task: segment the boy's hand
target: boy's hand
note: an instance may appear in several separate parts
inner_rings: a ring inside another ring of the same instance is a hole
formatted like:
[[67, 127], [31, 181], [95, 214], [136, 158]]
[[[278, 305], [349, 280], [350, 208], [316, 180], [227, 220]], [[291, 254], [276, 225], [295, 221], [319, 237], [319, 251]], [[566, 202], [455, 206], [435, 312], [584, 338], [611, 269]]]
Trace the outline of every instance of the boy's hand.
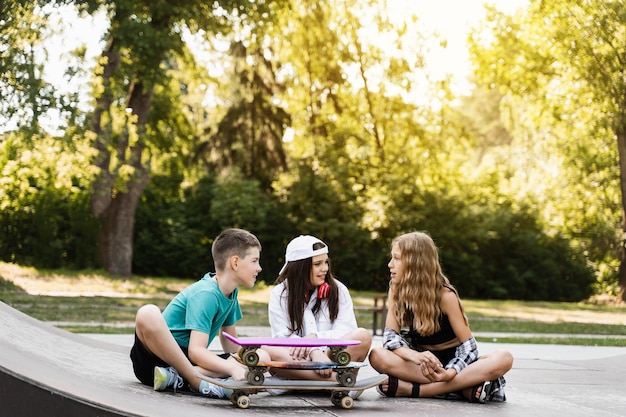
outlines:
[[246, 368], [241, 367], [237, 367], [231, 375], [234, 380], [239, 381], [246, 381]]

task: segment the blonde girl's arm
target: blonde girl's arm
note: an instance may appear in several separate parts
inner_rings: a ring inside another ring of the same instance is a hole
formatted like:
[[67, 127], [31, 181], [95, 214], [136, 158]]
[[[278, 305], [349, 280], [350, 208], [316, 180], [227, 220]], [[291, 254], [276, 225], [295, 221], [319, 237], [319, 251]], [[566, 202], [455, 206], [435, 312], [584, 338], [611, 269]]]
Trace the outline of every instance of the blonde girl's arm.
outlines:
[[478, 359], [478, 351], [475, 339], [472, 335], [470, 328], [462, 309], [461, 302], [456, 293], [448, 289], [444, 289], [442, 294], [441, 305], [442, 311], [447, 315], [453, 330], [457, 338], [462, 343], [456, 348], [455, 356], [445, 367], [447, 372], [453, 369], [457, 374], [471, 363]]
[[400, 326], [397, 321], [394, 314], [395, 306], [390, 292], [388, 299], [388, 310], [383, 337], [383, 346], [388, 350], [392, 351], [403, 359], [414, 363], [418, 365], [424, 363], [428, 364], [431, 368], [440, 368], [442, 365], [435, 355], [428, 351], [420, 352], [413, 350], [400, 334]]

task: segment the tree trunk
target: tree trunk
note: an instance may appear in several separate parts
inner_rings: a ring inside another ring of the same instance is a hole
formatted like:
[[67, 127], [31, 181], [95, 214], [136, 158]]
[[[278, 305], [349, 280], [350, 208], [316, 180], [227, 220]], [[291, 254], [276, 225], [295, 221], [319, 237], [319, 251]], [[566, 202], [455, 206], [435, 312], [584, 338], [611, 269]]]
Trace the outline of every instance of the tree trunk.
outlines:
[[142, 193], [149, 179], [146, 172], [128, 184], [128, 192], [123, 194], [117, 193], [101, 216], [102, 226], [98, 236], [98, 257], [101, 264], [110, 274], [121, 276], [130, 276], [132, 272], [133, 240], [136, 209]]
[[[98, 176], [94, 182], [91, 203], [92, 213], [103, 221], [98, 237], [98, 258], [101, 265], [110, 273], [122, 276], [129, 276], [132, 272], [133, 242], [135, 215], [142, 194], [150, 179], [150, 159], [146, 152], [146, 126], [151, 105], [155, 76], [152, 71], [159, 72], [159, 65], [166, 55], [169, 45], [165, 42], [156, 42], [145, 56], [139, 55], [132, 58], [147, 65], [148, 70], [142, 67], [134, 74], [118, 74], [121, 63], [119, 39], [111, 35], [103, 54], [101, 79], [103, 88], [100, 96], [96, 98], [96, 105], [91, 122], [92, 131], [96, 134], [95, 147], [97, 154], [94, 164], [98, 169]], [[121, 85], [120, 79], [127, 79], [129, 83], [128, 92], [126, 98], [125, 121], [121, 130], [111, 122], [125, 112], [120, 108], [116, 113], [114, 107], [120, 98], [114, 95], [114, 81]], [[149, 22], [154, 34], [162, 34], [166, 40], [169, 31], [170, 14], [154, 16]], [[131, 17], [122, 13], [130, 13], [129, 9], [122, 12], [118, 9], [115, 17], [121, 22]]]
[[[129, 276], [132, 272], [133, 242], [135, 215], [141, 196], [150, 179], [149, 169], [150, 165], [149, 155], [144, 155], [146, 148], [146, 127], [153, 94], [152, 87], [145, 88], [143, 81], [148, 85], [154, 86], [154, 75], [149, 71], [136, 73], [130, 76], [125, 109], [118, 109], [117, 114], [112, 107], [116, 102], [113, 85], [121, 64], [119, 40], [111, 36], [103, 53], [103, 66], [101, 76], [103, 88], [100, 96], [96, 98], [96, 105], [91, 122], [92, 129], [96, 135], [95, 146], [97, 154], [94, 164], [98, 169], [98, 176], [94, 183], [91, 198], [91, 208], [94, 215], [102, 220], [102, 227], [98, 236], [98, 261], [110, 273], [122, 276]], [[155, 72], [167, 51], [167, 45], [162, 43], [148, 53]], [[151, 19], [150, 24], [156, 33], [167, 33], [170, 15]], [[121, 133], [112, 121], [125, 111], [125, 119]], [[129, 16], [118, 15], [118, 19], [123, 20]], [[118, 74], [117, 78], [125, 78], [124, 74]]]
[[622, 235], [619, 247], [620, 266], [619, 269], [619, 277], [620, 297], [622, 301], [626, 302], [626, 129], [621, 129], [617, 134], [620, 175], [621, 196], [622, 210]]
[[[131, 112], [131, 116], [126, 120], [125, 127], [114, 147], [111, 125], [102, 126], [102, 113], [110, 111], [111, 100], [105, 95], [100, 98], [92, 120], [92, 128], [97, 134], [96, 147], [98, 154], [96, 161], [100, 173], [94, 184], [94, 189], [91, 198], [92, 213], [102, 220], [102, 228], [98, 235], [98, 262], [109, 273], [120, 276], [130, 276], [132, 272], [133, 242], [135, 215], [141, 196], [149, 181], [149, 162], [143, 159], [145, 129], [152, 97], [152, 91], [144, 92], [142, 83], [134, 81], [129, 88], [127, 107]], [[132, 174], [124, 184], [119, 184], [120, 168], [123, 166], [130, 167]], [[113, 167], [111, 161], [116, 159], [120, 161]], [[131, 141], [131, 134], [137, 134], [136, 140]], [[133, 121], [136, 129], [132, 132]], [[105, 83], [109, 82], [105, 76]], [[115, 152], [115, 158], [111, 157]]]

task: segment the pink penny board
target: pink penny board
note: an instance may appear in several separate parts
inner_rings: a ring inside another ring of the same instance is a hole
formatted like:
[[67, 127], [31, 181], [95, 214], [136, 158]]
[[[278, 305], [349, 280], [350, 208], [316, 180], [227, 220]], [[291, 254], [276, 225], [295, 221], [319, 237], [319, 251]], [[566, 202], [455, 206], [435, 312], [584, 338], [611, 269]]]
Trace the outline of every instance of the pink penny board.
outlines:
[[263, 345], [270, 346], [293, 347], [312, 347], [335, 346], [352, 346], [361, 344], [359, 340], [345, 339], [347, 340], [328, 338], [282, 338], [260, 337], [243, 337], [237, 338], [225, 332], [221, 332], [226, 338], [240, 346], [245, 347], [259, 347]]
[[363, 362], [350, 362], [344, 366], [333, 362], [322, 362], [300, 361], [288, 362], [270, 361], [268, 362], [258, 362], [254, 367], [261, 367], [278, 368], [287, 369], [310, 370], [333, 369], [349, 369], [365, 367], [367, 363]]

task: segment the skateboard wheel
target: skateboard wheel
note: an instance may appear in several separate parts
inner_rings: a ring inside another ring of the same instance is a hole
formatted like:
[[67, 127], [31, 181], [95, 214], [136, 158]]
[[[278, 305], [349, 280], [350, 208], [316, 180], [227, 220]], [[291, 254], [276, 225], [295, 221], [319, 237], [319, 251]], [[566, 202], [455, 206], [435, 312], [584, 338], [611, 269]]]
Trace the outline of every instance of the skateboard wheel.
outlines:
[[331, 394], [331, 401], [334, 406], [341, 406], [341, 403], [342, 395], [336, 392], [335, 392]]
[[251, 385], [258, 386], [263, 384], [264, 382], [264, 378], [265, 378], [262, 372], [255, 370], [248, 370], [247, 374], [246, 372], [246, 376], [247, 382]]
[[344, 372], [342, 373], [337, 373], [336, 378], [337, 382], [341, 385], [343, 386], [350, 387], [354, 386], [356, 382], [356, 378], [355, 378], [353, 373], [351, 372]]
[[350, 363], [351, 358], [349, 353], [344, 351], [343, 351], [336, 354], [336, 362], [340, 365], [346, 365]]
[[250, 404], [250, 400], [248, 396], [246, 395], [240, 395], [237, 399], [237, 406], [240, 408], [245, 409], [249, 408]]
[[254, 351], [245, 351], [242, 359], [244, 363], [248, 366], [253, 366], [257, 365], [259, 361], [259, 357], [257, 353]]
[[353, 407], [354, 403], [353, 399], [349, 396], [345, 396], [340, 400], [340, 404], [343, 409], [350, 409]]

